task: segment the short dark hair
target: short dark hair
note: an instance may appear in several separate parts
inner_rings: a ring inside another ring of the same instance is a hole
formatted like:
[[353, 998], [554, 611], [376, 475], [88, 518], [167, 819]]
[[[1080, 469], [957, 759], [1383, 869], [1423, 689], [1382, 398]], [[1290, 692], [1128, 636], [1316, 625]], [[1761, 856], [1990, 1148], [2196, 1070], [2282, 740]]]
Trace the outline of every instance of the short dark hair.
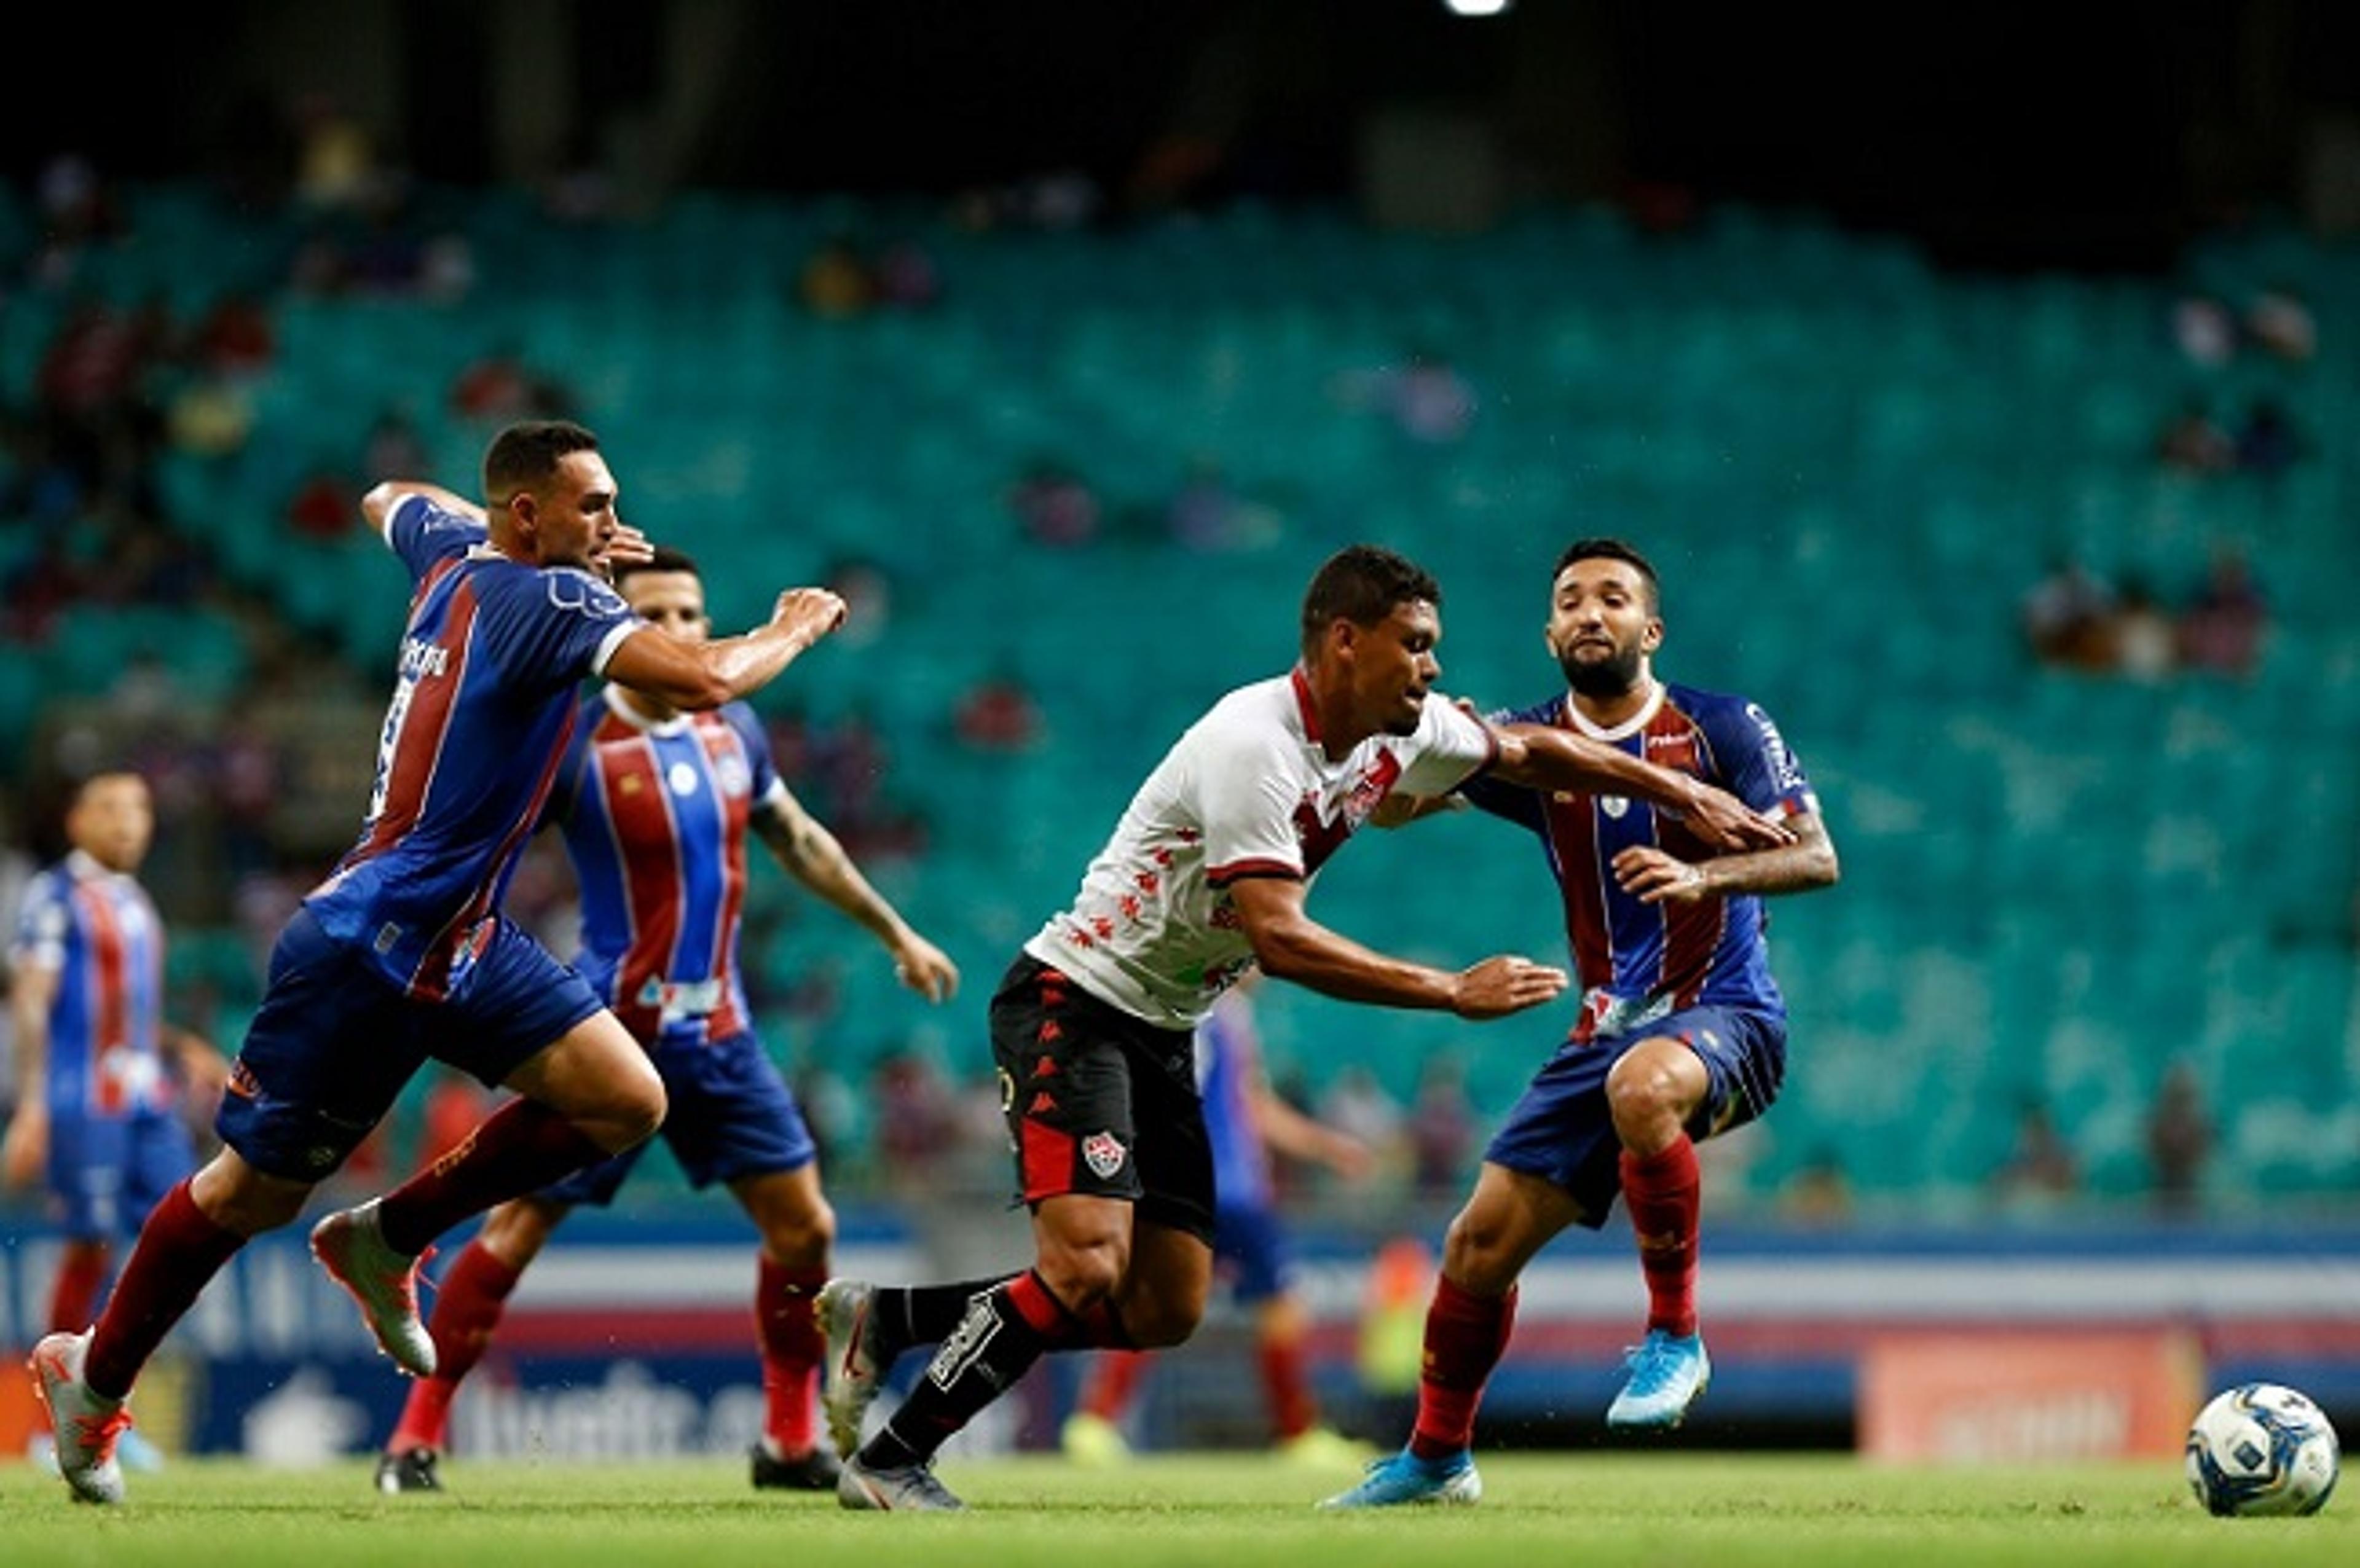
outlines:
[[1399, 604], [1422, 601], [1439, 606], [1443, 596], [1436, 579], [1423, 568], [1396, 552], [1376, 546], [1357, 543], [1335, 553], [1320, 567], [1306, 590], [1301, 615], [1301, 646], [1306, 655], [1313, 650], [1332, 622], [1341, 618], [1365, 627], [1383, 619]]
[[650, 559], [644, 561], [617, 561], [611, 568], [612, 580], [617, 586], [629, 577], [642, 572], [683, 573], [701, 578], [701, 572], [695, 561], [684, 551], [667, 545], [654, 545]]
[[537, 485], [553, 476], [562, 459], [575, 452], [599, 450], [598, 438], [585, 427], [565, 419], [517, 422], [499, 431], [487, 448], [482, 466], [486, 500], [496, 508], [504, 506], [518, 491]]
[[1576, 540], [1564, 550], [1552, 572], [1550, 581], [1553, 585], [1568, 568], [1581, 561], [1598, 559], [1621, 561], [1635, 568], [1644, 582], [1650, 614], [1659, 614], [1661, 607], [1660, 579], [1651, 561], [1633, 546], [1619, 539], [1601, 537]]

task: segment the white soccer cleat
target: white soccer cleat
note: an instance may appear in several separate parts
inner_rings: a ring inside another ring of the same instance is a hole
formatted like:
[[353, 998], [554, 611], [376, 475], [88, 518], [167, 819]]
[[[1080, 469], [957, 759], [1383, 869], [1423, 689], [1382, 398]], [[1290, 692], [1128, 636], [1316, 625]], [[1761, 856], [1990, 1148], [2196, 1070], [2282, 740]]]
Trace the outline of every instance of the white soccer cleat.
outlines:
[[133, 1422], [126, 1399], [108, 1399], [92, 1391], [82, 1378], [92, 1332], [77, 1334], [51, 1334], [38, 1343], [28, 1363], [38, 1396], [49, 1419], [55, 1438], [54, 1455], [58, 1468], [78, 1501], [102, 1505], [119, 1505], [125, 1498], [123, 1474], [116, 1452], [118, 1441]]
[[431, 1377], [436, 1367], [436, 1348], [417, 1310], [416, 1280], [420, 1266], [432, 1255], [432, 1247], [415, 1257], [399, 1253], [386, 1244], [379, 1225], [377, 1200], [325, 1216], [311, 1232], [310, 1248], [325, 1271], [355, 1300], [380, 1349], [407, 1375]]
[[844, 1461], [836, 1490], [843, 1508], [858, 1511], [964, 1511], [965, 1504], [936, 1477], [928, 1463], [893, 1468], [871, 1468], [863, 1465], [857, 1456]]
[[823, 1286], [814, 1305], [826, 1341], [822, 1400], [836, 1452], [843, 1455], [855, 1454], [862, 1444], [865, 1416], [880, 1392], [890, 1358], [881, 1355], [873, 1312], [875, 1286], [863, 1281], [838, 1278]]
[[1627, 1353], [1628, 1379], [1607, 1412], [1607, 1425], [1617, 1428], [1662, 1430], [1677, 1427], [1710, 1383], [1710, 1364], [1699, 1335], [1677, 1336], [1661, 1330], [1650, 1330], [1641, 1345]]

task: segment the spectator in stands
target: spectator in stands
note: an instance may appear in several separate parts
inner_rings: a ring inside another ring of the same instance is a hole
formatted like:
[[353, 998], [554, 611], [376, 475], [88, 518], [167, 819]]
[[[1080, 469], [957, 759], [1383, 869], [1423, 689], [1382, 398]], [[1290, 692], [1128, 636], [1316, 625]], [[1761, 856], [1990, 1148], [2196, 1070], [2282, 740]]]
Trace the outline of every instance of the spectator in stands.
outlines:
[[488, 423], [511, 423], [519, 420], [562, 419], [567, 417], [574, 401], [567, 388], [556, 379], [530, 370], [514, 347], [503, 345], [482, 356], [464, 368], [450, 388], [453, 410], [470, 419]]
[[1187, 477], [1165, 507], [1165, 524], [1174, 540], [1189, 549], [1207, 553], [1264, 548], [1275, 542], [1284, 525], [1274, 507], [1240, 492], [1230, 482], [1218, 460], [1200, 456], [1190, 464]]
[[2173, 621], [2158, 602], [2142, 576], [2125, 575], [2109, 627], [2113, 668], [2132, 680], [2147, 682], [2160, 680], [2169, 673], [2177, 662], [2177, 633]]
[[871, 1076], [869, 1100], [876, 1113], [876, 1149], [886, 1187], [897, 1194], [918, 1197], [930, 1192], [938, 1162], [955, 1151], [960, 1120], [956, 1093], [935, 1063], [923, 1053], [901, 1049], [879, 1062]]
[[2038, 1207], [2071, 1195], [2080, 1186], [2079, 1161], [2044, 1100], [2027, 1099], [2019, 1108], [2016, 1141], [2010, 1156], [1994, 1177], [1994, 1194], [2003, 1203]]
[[2052, 561], [2050, 571], [2025, 597], [2021, 614], [2025, 636], [2033, 653], [2045, 663], [2080, 669], [2103, 669], [2112, 661], [2111, 625], [2114, 608], [2114, 592], [2079, 560], [2062, 552]]
[[331, 465], [316, 465], [299, 485], [287, 503], [284, 517], [290, 529], [301, 538], [323, 541], [339, 539], [352, 531], [352, 519], [358, 514], [358, 495], [353, 484]]
[[1402, 363], [1372, 372], [1349, 373], [1338, 380], [1338, 395], [1349, 407], [1372, 407], [1384, 412], [1405, 437], [1423, 444], [1448, 444], [1463, 437], [1473, 418], [1477, 404], [1471, 387], [1446, 356], [1429, 347], [1412, 350]]
[[2173, 338], [2184, 356], [2192, 363], [2211, 369], [2225, 365], [2234, 357], [2237, 343], [2237, 323], [2228, 306], [2215, 296], [2193, 294], [2181, 298], [2173, 307], [2171, 321]]
[[2239, 464], [2238, 442], [2213, 419], [2204, 397], [2191, 397], [2160, 431], [2156, 443], [2156, 459], [2168, 469], [2195, 474], [2228, 472]]
[[1376, 1152], [1382, 1168], [1397, 1168], [1404, 1144], [1404, 1122], [1403, 1109], [1366, 1066], [1356, 1062], [1343, 1066], [1319, 1098], [1317, 1119]]
[[1850, 1220], [1854, 1207], [1851, 1186], [1840, 1152], [1831, 1145], [1824, 1145], [1816, 1149], [1791, 1175], [1780, 1193], [1778, 1207], [1784, 1215], [1795, 1223], [1814, 1227], [1837, 1225]]
[[805, 259], [797, 277], [797, 296], [806, 311], [824, 320], [848, 320], [867, 313], [878, 299], [879, 281], [868, 260], [847, 236], [836, 234], [821, 242]]
[[2146, 1125], [2146, 1142], [2154, 1182], [2153, 1198], [2157, 1211], [2167, 1217], [2182, 1218], [2192, 1215], [2198, 1208], [2203, 1171], [2212, 1150], [2213, 1132], [2193, 1065], [2182, 1060], [2174, 1062], [2164, 1075]]
[[275, 331], [268, 314], [256, 297], [236, 289], [219, 296], [191, 333], [190, 356], [194, 369], [217, 376], [242, 378], [259, 375], [269, 367], [276, 354]]
[[1445, 1050], [1427, 1056], [1422, 1067], [1419, 1083], [1404, 1123], [1411, 1155], [1415, 1192], [1422, 1198], [1456, 1197], [1472, 1172], [1472, 1158], [1480, 1139], [1480, 1127], [1466, 1091], [1463, 1062], [1457, 1053]]
[[368, 430], [362, 458], [363, 478], [374, 482], [432, 470], [433, 463], [413, 420], [399, 408], [388, 408], [380, 412]]
[[879, 302], [901, 309], [916, 310], [929, 309], [941, 299], [943, 286], [939, 269], [931, 253], [916, 240], [905, 237], [888, 245], [877, 259], [873, 271]]
[[1042, 737], [1042, 720], [1038, 706], [1022, 678], [1012, 670], [1001, 670], [988, 674], [963, 695], [955, 713], [955, 731], [961, 744], [976, 751], [1011, 753], [1031, 750]]
[[2235, 438], [2235, 463], [2240, 471], [2274, 479], [2300, 458], [2304, 445], [2301, 435], [2284, 405], [2276, 398], [2267, 396], [2255, 398]]
[[1103, 518], [1099, 498], [1079, 474], [1055, 458], [1035, 458], [1009, 491], [1008, 503], [1028, 536], [1036, 542], [1062, 548], [1086, 544], [1097, 537]]
[[862, 555], [838, 557], [822, 574], [823, 583], [845, 599], [848, 609], [845, 631], [838, 634], [847, 647], [865, 647], [881, 640], [890, 624], [892, 590], [890, 576], [881, 564]]
[[2253, 578], [2244, 555], [2232, 548], [2216, 552], [2204, 583], [2178, 623], [2180, 661], [2188, 668], [2244, 677], [2254, 672], [2268, 626], [2269, 614], [2266, 597]]
[[2280, 359], [2294, 363], [2306, 363], [2314, 357], [2317, 346], [2317, 325], [2309, 303], [2298, 288], [2287, 282], [2269, 286], [2255, 298], [2246, 313], [2244, 328], [2249, 339], [2265, 351]]

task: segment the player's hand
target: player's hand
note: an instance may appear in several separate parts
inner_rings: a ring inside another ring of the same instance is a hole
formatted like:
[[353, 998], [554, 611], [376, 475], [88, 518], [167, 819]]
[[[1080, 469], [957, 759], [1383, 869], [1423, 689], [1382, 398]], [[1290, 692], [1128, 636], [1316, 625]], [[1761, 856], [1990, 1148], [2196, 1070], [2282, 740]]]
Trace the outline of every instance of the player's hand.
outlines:
[[949, 1000], [956, 993], [959, 980], [959, 971], [946, 954], [922, 937], [912, 933], [894, 946], [893, 955], [898, 979], [907, 988], [937, 1004]]
[[612, 583], [615, 567], [623, 565], [639, 566], [650, 562], [655, 555], [653, 543], [644, 532], [632, 525], [617, 520], [614, 532], [599, 558], [600, 574]]
[[773, 607], [772, 624], [798, 632], [802, 645], [807, 648], [842, 626], [849, 608], [843, 598], [828, 589], [812, 587], [789, 589], [780, 593]]
[[1559, 995], [1569, 983], [1565, 971], [1513, 955], [1493, 956], [1459, 973], [1455, 979], [1450, 1007], [1458, 1016], [1471, 1019], [1483, 1019], [1505, 1016], [1546, 1003]]
[[1689, 828], [1719, 850], [1733, 853], [1781, 847], [1796, 843], [1794, 832], [1783, 822], [1756, 811], [1732, 795], [1713, 786], [1700, 784], [1681, 812]]
[[1616, 855], [1612, 865], [1619, 887], [1647, 903], [1692, 903], [1709, 892], [1707, 874], [1699, 867], [1676, 858], [1653, 846], [1633, 845]]
[[0, 1186], [13, 1189], [30, 1186], [41, 1178], [47, 1163], [49, 1128], [47, 1106], [38, 1102], [29, 1102], [19, 1106], [7, 1124], [5, 1138], [0, 1138]]
[[1322, 1147], [1322, 1162], [1346, 1181], [1357, 1183], [1367, 1180], [1378, 1171], [1380, 1163], [1377, 1154], [1367, 1143], [1353, 1135], [1331, 1129]]

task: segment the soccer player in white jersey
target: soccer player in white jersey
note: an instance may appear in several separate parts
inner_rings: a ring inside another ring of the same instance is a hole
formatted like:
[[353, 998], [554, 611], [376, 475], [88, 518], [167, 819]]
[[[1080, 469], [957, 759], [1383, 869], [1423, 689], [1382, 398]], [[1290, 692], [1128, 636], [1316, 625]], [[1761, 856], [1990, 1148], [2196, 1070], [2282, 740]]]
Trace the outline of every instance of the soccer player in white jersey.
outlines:
[[[1376, 953], [1310, 920], [1305, 898], [1320, 866], [1392, 791], [1434, 795], [1481, 771], [1535, 789], [1615, 792], [1677, 811], [1705, 841], [1733, 849], [1784, 843], [1787, 831], [1714, 788], [1560, 729], [1487, 726], [1436, 695], [1440, 590], [1428, 573], [1390, 550], [1354, 545], [1326, 561], [1308, 587], [1301, 615], [1300, 661], [1291, 673], [1233, 691], [1188, 730], [1141, 787], [1069, 909], [1027, 942], [990, 1004], [990, 1032], [1037, 1253], [1032, 1269], [1003, 1279], [895, 1290], [839, 1279], [820, 1298], [829, 1345], [825, 1408], [845, 1464], [838, 1498], [849, 1508], [943, 1510], [963, 1506], [932, 1473], [936, 1450], [1049, 1350], [1168, 1346], [1185, 1341], [1202, 1316], [1212, 1272], [1213, 1173], [1193, 1063], [1193, 1028], [1249, 967], [1349, 1000], [1493, 1018], [1547, 1002], [1568, 984], [1564, 972], [1515, 956], [1495, 956], [1454, 974]], [[892, 1419], [861, 1446], [862, 1420], [891, 1360], [904, 1348], [939, 1343], [939, 1351]]]

